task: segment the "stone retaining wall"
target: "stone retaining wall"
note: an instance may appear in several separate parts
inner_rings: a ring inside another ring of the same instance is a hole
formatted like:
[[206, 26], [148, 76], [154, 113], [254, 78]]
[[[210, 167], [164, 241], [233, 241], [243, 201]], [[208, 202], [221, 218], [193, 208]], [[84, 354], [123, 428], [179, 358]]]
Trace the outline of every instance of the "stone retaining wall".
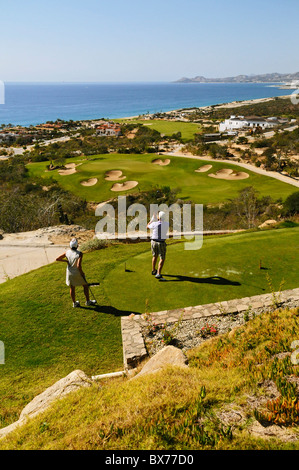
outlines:
[[[182, 316], [182, 321], [186, 321], [199, 318], [221, 315], [234, 314], [245, 312], [250, 308], [253, 310], [263, 308], [268, 308], [278, 303], [281, 307], [289, 302], [299, 302], [299, 288], [296, 289], [242, 298], [217, 303], [213, 303], [191, 307], [182, 308], [151, 313], [151, 318], [156, 324], [169, 323], [176, 323]], [[121, 326], [123, 345], [123, 351], [124, 365], [125, 369], [135, 368], [137, 364], [148, 356], [142, 332], [142, 326], [146, 325], [145, 315], [137, 315], [131, 314], [130, 316], [121, 318]]]

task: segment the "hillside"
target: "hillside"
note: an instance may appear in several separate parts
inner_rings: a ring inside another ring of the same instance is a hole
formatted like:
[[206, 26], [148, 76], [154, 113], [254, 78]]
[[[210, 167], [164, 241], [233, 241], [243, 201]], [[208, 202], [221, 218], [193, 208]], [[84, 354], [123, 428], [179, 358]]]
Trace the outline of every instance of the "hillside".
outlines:
[[297, 337], [299, 309], [265, 313], [224, 335], [210, 339], [194, 350], [188, 352], [189, 367], [170, 367], [134, 380], [127, 378], [109, 380], [72, 393], [56, 403], [47, 411], [0, 441], [0, 449], [35, 450], [199, 450], [299, 450], [298, 365], [294, 365], [291, 359], [290, 344]]
[[203, 76], [198, 76], [191, 78], [184, 77], [174, 82], [177, 83], [276, 83], [288, 81], [299, 80], [299, 72], [295, 73], [287, 74], [275, 73], [253, 75], [240, 75], [231, 77], [219, 78], [207, 78]]

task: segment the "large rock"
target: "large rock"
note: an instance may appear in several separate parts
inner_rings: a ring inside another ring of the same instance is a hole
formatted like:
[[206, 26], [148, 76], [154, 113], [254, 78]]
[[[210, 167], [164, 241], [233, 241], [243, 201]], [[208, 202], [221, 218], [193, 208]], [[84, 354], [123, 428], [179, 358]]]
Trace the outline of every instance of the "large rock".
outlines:
[[138, 374], [134, 377], [134, 379], [143, 375], [159, 371], [164, 367], [168, 365], [178, 366], [183, 367], [187, 367], [187, 359], [183, 352], [179, 349], [170, 345], [165, 347], [156, 354], [149, 360]]
[[267, 227], [271, 225], [277, 224], [277, 221], [272, 219], [268, 219], [270, 220], [267, 220], [260, 225], [259, 224], [259, 228], [263, 228]]
[[22, 411], [18, 421], [0, 430], [0, 438], [5, 436], [12, 431], [26, 422], [28, 418], [31, 418], [45, 411], [53, 402], [82, 387], [86, 387], [91, 386], [92, 382], [85, 373], [80, 370], [76, 370], [57, 382], [35, 397]]
[[20, 417], [21, 420], [27, 417], [32, 417], [44, 411], [54, 401], [66, 395], [71, 392], [76, 390], [82, 387], [90, 386], [92, 382], [85, 373], [79, 370], [75, 370], [67, 376], [63, 378], [50, 387], [40, 394], [35, 397], [22, 411]]
[[22, 425], [26, 421], [22, 421], [20, 420], [4, 428], [0, 429], [0, 439], [8, 435], [8, 434], [16, 429]]

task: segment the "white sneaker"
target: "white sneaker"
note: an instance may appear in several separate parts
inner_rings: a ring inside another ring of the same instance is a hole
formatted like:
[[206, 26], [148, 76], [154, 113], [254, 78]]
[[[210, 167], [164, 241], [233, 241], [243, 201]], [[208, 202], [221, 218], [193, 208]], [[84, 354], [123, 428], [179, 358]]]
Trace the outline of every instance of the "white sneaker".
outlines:
[[80, 302], [79, 301], [75, 301], [73, 304], [73, 307], [76, 308], [80, 307]]
[[92, 306], [96, 305], [97, 301], [96, 303], [96, 300], [88, 300], [90, 301], [86, 301], [85, 305], [88, 306]]

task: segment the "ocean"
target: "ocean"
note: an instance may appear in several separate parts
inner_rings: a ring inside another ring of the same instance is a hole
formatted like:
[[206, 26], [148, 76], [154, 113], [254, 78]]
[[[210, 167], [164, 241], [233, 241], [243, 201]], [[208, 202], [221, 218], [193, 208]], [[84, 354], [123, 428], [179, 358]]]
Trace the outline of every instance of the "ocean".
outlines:
[[58, 119], [67, 120], [90, 120], [104, 118], [108, 119], [119, 118], [144, 114], [170, 111], [176, 109], [198, 107], [238, 101], [286, 95], [290, 94], [289, 90], [278, 89], [279, 85], [275, 86], [261, 83], [247, 84], [191, 83], [187, 84], [179, 83], [4, 83], [5, 91], [5, 104], [0, 104], [0, 124], [9, 124], [25, 126], [34, 125]]

